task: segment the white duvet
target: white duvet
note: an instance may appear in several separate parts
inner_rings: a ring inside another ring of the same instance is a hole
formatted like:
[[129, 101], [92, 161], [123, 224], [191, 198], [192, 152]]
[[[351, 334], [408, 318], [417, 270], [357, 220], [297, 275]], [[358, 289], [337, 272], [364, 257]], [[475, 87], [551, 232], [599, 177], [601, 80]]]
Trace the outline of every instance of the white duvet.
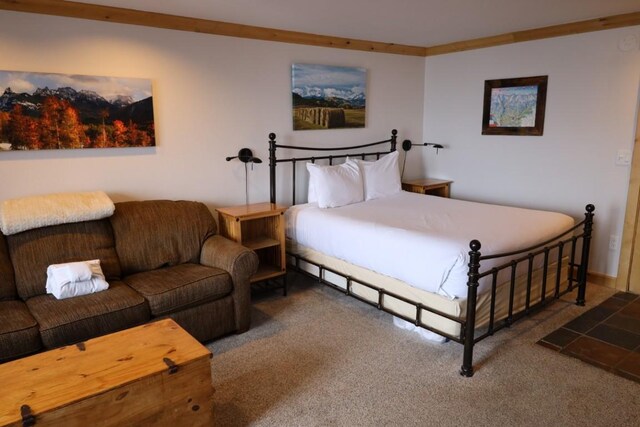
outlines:
[[[481, 241], [483, 254], [492, 254], [524, 248], [549, 239], [575, 225], [572, 217], [558, 213], [477, 203], [405, 192], [394, 195], [337, 208], [321, 209], [315, 203], [293, 206], [286, 212], [287, 236], [297, 243], [325, 254], [400, 280], [412, 286], [451, 298], [466, 298], [469, 242], [474, 239]], [[481, 271], [505, 263], [504, 259], [482, 261]], [[491, 283], [481, 280], [479, 292], [483, 292]]]

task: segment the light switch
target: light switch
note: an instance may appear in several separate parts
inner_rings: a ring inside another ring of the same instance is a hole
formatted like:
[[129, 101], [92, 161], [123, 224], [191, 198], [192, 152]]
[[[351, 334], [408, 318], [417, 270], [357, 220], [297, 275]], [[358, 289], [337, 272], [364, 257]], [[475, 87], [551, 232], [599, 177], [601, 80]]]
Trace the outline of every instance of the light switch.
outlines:
[[638, 48], [640, 43], [638, 37], [634, 34], [629, 34], [619, 39], [618, 44], [618, 50], [625, 52], [639, 49]]
[[621, 166], [627, 166], [631, 164], [632, 154], [630, 150], [622, 149], [618, 149], [615, 164]]

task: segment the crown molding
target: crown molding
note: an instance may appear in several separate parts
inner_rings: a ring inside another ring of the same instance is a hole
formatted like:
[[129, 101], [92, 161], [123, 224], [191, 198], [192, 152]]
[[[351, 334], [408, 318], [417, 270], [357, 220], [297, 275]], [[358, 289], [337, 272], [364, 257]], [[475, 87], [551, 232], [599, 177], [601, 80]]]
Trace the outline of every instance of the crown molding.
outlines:
[[502, 45], [563, 36], [619, 28], [629, 26], [640, 25], [640, 11], [631, 13], [611, 16], [564, 24], [508, 33], [499, 35], [462, 41], [429, 47], [426, 48], [426, 56], [432, 56], [464, 51]]
[[317, 46], [413, 56], [425, 56], [426, 49], [422, 47], [321, 35], [231, 23], [122, 8], [68, 1], [52, 0], [0, 0], [0, 9], [23, 12], [60, 16], [126, 24], [192, 32], [261, 40]]
[[54, 0], [0, 0], [0, 10], [5, 10], [85, 19], [191, 32], [296, 44], [413, 56], [432, 56], [521, 42], [624, 27], [640, 25], [640, 12], [629, 13], [503, 34], [427, 47], [414, 46], [346, 38], [261, 27], [144, 11], [68, 1]]

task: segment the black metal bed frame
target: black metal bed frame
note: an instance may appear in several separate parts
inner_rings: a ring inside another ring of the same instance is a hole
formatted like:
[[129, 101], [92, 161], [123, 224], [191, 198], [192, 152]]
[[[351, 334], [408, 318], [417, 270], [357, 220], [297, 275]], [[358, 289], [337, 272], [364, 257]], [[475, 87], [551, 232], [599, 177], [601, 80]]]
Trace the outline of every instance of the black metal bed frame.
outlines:
[[[481, 244], [478, 240], [471, 240], [470, 245], [468, 271], [467, 311], [464, 319], [450, 315], [353, 277], [345, 275], [335, 270], [307, 259], [296, 254], [288, 254], [295, 259], [294, 267], [297, 271], [312, 276], [312, 274], [300, 268], [300, 260], [318, 268], [318, 281], [368, 304], [463, 345], [463, 362], [459, 374], [468, 377], [473, 376], [473, 350], [475, 344], [505, 327], [509, 327], [516, 321], [544, 307], [551, 301], [555, 300], [577, 288], [576, 305], [585, 306], [585, 298], [591, 237], [595, 205], [587, 204], [584, 220], [560, 234], [542, 243], [515, 251], [486, 255], [480, 254]], [[393, 129], [389, 139], [366, 144], [344, 147], [302, 147], [277, 144], [275, 133], [269, 133], [270, 203], [276, 203], [276, 167], [278, 163], [292, 163], [292, 184], [293, 190], [292, 205], [296, 202], [296, 162], [327, 160], [333, 165], [333, 160], [349, 157], [360, 157], [375, 156], [378, 160], [381, 155], [396, 152], [397, 138], [397, 130]], [[489, 315], [489, 321], [486, 332], [475, 337], [477, 290], [480, 279], [491, 276], [491, 293]], [[310, 151], [346, 151], [386, 144], [390, 143], [390, 149], [386, 151], [363, 152], [280, 159], [276, 157], [276, 148]], [[508, 314], [506, 318], [496, 319], [496, 297], [498, 272], [510, 269]], [[422, 310], [460, 324], [460, 336], [455, 336], [431, 327], [422, 323]], [[516, 270], [519, 264], [526, 264], [526, 286], [525, 307], [519, 311], [514, 308]], [[415, 318], [407, 317], [385, 307], [385, 295], [416, 307]], [[531, 299], [533, 268], [536, 257], [543, 257], [541, 292], [534, 302]], [[547, 297], [547, 281], [551, 252], [557, 250], [556, 276], [553, 296]], [[378, 301], [374, 303], [352, 292], [353, 282], [378, 292]], [[566, 246], [570, 246], [568, 266], [569, 270], [566, 287], [561, 289], [561, 269]], [[482, 260], [509, 258], [505, 263], [482, 272], [479, 267]], [[347, 285], [344, 289], [324, 279], [324, 272], [330, 272], [345, 279]], [[580, 259], [576, 264], [576, 255], [581, 240]], [[582, 232], [576, 233], [582, 226]]]

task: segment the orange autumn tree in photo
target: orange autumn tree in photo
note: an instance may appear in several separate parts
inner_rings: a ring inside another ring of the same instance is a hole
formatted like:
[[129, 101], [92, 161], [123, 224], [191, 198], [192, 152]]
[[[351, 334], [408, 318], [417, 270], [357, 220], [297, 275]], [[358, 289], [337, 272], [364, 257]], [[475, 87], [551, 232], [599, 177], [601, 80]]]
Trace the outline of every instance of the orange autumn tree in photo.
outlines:
[[22, 105], [15, 105], [10, 113], [8, 122], [6, 128], [6, 133], [8, 141], [13, 145], [23, 149], [40, 149], [41, 145], [36, 120], [24, 114]]
[[7, 112], [0, 111], [0, 135], [4, 134], [3, 133], [3, 130], [7, 128], [10, 117], [10, 114]]
[[127, 132], [127, 128], [122, 121], [118, 120], [114, 120], [113, 125], [113, 134], [112, 139], [115, 147], [127, 147], [127, 139], [128, 137]]
[[51, 96], [45, 99], [42, 105], [40, 123], [40, 135], [42, 147], [46, 149], [83, 148], [87, 142], [84, 128], [79, 119], [77, 111], [67, 101]]
[[86, 142], [86, 137], [84, 133], [84, 129], [79, 119], [77, 111], [70, 105], [67, 102], [63, 109], [60, 121], [60, 136], [62, 148], [83, 148]]
[[48, 97], [43, 101], [41, 120], [41, 141], [44, 149], [54, 149], [61, 148], [60, 143], [60, 135], [59, 124], [62, 107], [59, 99], [55, 97]]

